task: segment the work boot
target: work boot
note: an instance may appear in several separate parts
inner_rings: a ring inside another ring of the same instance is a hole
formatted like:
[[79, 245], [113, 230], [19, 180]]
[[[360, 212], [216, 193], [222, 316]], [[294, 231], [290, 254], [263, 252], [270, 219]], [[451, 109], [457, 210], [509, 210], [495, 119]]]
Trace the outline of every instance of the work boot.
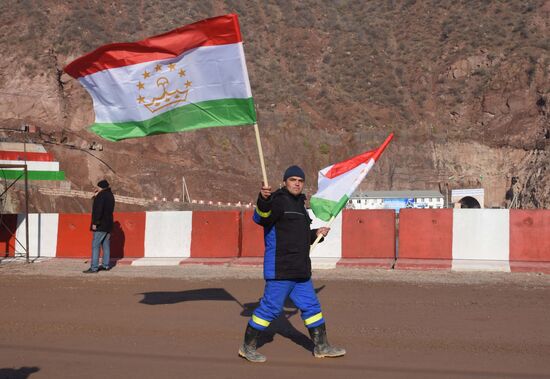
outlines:
[[312, 340], [314, 344], [314, 355], [316, 358], [333, 357], [339, 357], [345, 355], [346, 351], [342, 348], [334, 347], [329, 344], [326, 332], [326, 327], [324, 323], [316, 327], [308, 329]]
[[245, 332], [244, 341], [242, 345], [239, 349], [239, 356], [244, 358], [251, 362], [257, 363], [266, 362], [266, 357], [258, 352], [256, 351], [258, 338], [261, 332], [261, 331], [254, 328], [247, 324], [247, 327]]

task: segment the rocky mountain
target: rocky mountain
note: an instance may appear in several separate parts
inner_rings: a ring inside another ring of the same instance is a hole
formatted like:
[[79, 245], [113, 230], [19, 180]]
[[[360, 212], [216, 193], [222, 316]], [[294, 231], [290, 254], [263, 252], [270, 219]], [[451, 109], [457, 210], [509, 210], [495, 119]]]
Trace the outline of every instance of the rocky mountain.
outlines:
[[[550, 208], [550, 0], [517, 1], [385, 0], [357, 1], [346, 0], [186, 1], [175, 0], [64, 1], [3, 0], [0, 15], [0, 125], [3, 140], [43, 143], [59, 160], [72, 189], [89, 190], [103, 176], [112, 182], [117, 194], [142, 198], [181, 198], [184, 177], [192, 198], [228, 202], [254, 202], [262, 176], [252, 127], [229, 127], [127, 140], [115, 143], [103, 140], [87, 130], [94, 118], [91, 99], [79, 83], [61, 71], [70, 61], [104, 44], [140, 40], [204, 18], [232, 12], [239, 14], [253, 96], [258, 107], [259, 123], [269, 180], [274, 186], [280, 182], [283, 170], [293, 163], [303, 165], [308, 179], [306, 189], [311, 195], [316, 189], [316, 173], [320, 168], [377, 146], [392, 131], [397, 136], [361, 188], [379, 190], [485, 188], [487, 206], [505, 206], [513, 177], [518, 179], [519, 208]], [[35, 191], [30, 199], [32, 211], [84, 211], [90, 205], [74, 199], [46, 197]], [[4, 130], [20, 128], [24, 123], [40, 130], [26, 135]]]

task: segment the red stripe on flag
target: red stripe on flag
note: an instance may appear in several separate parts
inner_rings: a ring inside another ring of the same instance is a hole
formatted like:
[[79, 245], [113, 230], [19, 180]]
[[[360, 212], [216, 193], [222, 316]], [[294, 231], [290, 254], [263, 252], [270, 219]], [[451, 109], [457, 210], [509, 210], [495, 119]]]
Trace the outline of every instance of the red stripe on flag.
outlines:
[[188, 25], [184, 26], [164, 34], [152, 37], [133, 43], [115, 43], [102, 46], [94, 51], [79, 58], [68, 64], [63, 70], [67, 73], [77, 79], [103, 70], [164, 59], [174, 58], [189, 50], [203, 46], [223, 45], [243, 42], [236, 13], [207, 19]]
[[330, 170], [324, 175], [331, 179], [335, 177], [345, 173], [353, 169], [363, 163], [367, 163], [371, 159], [378, 160], [380, 156], [390, 142], [394, 135], [392, 132], [380, 146], [380, 147], [375, 150], [368, 151], [354, 157], [345, 161], [334, 164]]
[[335, 177], [345, 173], [353, 169], [363, 163], [367, 162], [373, 157], [376, 150], [371, 150], [373, 151], [368, 151], [354, 157], [345, 161], [334, 164], [330, 170], [324, 175], [331, 179]]
[[390, 133], [390, 134], [378, 149], [377, 149], [375, 154], [373, 158], [374, 158], [375, 161], [377, 161], [382, 153], [385, 149], [392, 139], [394, 135], [394, 133]]

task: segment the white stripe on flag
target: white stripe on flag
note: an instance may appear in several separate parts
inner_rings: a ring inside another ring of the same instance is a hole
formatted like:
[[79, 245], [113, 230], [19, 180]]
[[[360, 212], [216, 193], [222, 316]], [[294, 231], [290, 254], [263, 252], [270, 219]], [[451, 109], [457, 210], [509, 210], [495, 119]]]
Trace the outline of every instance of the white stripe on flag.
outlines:
[[[244, 99], [252, 97], [249, 81], [246, 69], [242, 43], [202, 47], [187, 51], [177, 58], [143, 63], [101, 71], [78, 79], [89, 92], [93, 98], [96, 123], [109, 123], [131, 121], [142, 121], [175, 108], [168, 107], [153, 114], [142, 104], [138, 103], [137, 98], [142, 94], [148, 99], [162, 94], [162, 89], [156, 82], [162, 75], [170, 80], [170, 85], [167, 90], [174, 90], [181, 87], [188, 80], [192, 83], [189, 89], [187, 100], [178, 106], [210, 100], [233, 98]], [[174, 72], [167, 72], [157, 73], [154, 68], [159, 64], [163, 65], [163, 70], [170, 63], [177, 64]], [[140, 81], [145, 85], [145, 89], [140, 91], [137, 86]], [[185, 70], [185, 75], [181, 77], [177, 76], [180, 69]], [[148, 78], [144, 78], [143, 74], [146, 70], [152, 75]]]
[[374, 165], [375, 162], [372, 158], [367, 164], [363, 163], [351, 170], [334, 178], [330, 179], [320, 175], [318, 186], [319, 184], [319, 191], [313, 196], [320, 198], [334, 201], [338, 201], [345, 195], [350, 197], [369, 171]]

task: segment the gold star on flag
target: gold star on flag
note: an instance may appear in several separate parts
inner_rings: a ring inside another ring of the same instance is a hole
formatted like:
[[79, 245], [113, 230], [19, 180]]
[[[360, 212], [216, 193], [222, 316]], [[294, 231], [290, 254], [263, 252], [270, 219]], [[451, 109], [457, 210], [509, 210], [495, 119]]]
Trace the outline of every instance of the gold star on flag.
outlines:
[[192, 82], [188, 80], [187, 80], [185, 84], [186, 88], [190, 87], [192, 84]]
[[137, 100], [139, 103], [143, 103], [145, 99], [143, 96], [139, 96], [137, 99]]
[[155, 71], [159, 72], [160, 71], [162, 70], [162, 66], [161, 64], [157, 64], [155, 67]]
[[179, 76], [181, 77], [185, 76], [186, 72], [184, 69], [180, 69], [179, 72]]
[[176, 66], [176, 64], [174, 63], [172, 63], [168, 65], [170, 71], [171, 71], [175, 70]]
[[145, 79], [146, 79], [150, 77], [150, 73], [149, 72], [145, 70], [146, 71], [142, 74], [144, 78]]
[[137, 86], [139, 90], [144, 89], [144, 85], [141, 81], [139, 82], [138, 82]]

